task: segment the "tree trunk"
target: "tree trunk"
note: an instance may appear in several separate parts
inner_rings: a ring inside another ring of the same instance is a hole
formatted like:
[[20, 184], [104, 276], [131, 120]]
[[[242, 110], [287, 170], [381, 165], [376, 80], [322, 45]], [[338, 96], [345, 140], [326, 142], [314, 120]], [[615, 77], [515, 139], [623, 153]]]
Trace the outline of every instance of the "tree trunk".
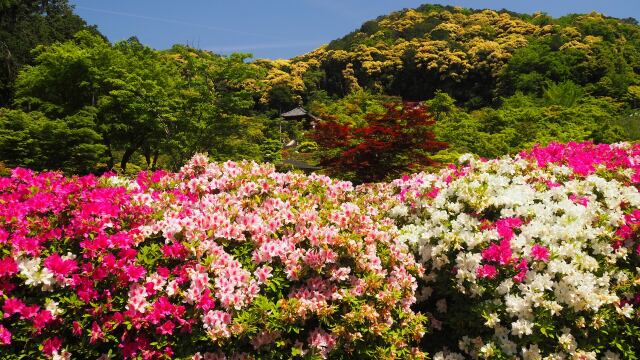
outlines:
[[143, 151], [145, 159], [146, 165], [147, 165], [147, 169], [150, 169], [151, 165], [151, 151], [149, 146], [147, 145], [143, 147]]
[[124, 153], [122, 157], [120, 166], [123, 172], [125, 172], [127, 163], [129, 162], [136, 149], [134, 148], [127, 148]]
[[106, 151], [106, 156], [108, 157], [107, 162], [107, 171], [109, 171], [113, 170], [115, 163], [111, 147], [111, 144], [108, 138], [104, 138], [105, 144], [107, 148]]
[[132, 146], [126, 148], [121, 160], [121, 168], [123, 172], [126, 171], [126, 166], [127, 164], [130, 160], [133, 154], [145, 144], [146, 137], [145, 136], [141, 136], [138, 140], [139, 141], [134, 142]]
[[159, 155], [159, 151], [156, 150], [153, 156], [153, 158], [151, 168], [154, 172], [157, 168], [157, 162]]

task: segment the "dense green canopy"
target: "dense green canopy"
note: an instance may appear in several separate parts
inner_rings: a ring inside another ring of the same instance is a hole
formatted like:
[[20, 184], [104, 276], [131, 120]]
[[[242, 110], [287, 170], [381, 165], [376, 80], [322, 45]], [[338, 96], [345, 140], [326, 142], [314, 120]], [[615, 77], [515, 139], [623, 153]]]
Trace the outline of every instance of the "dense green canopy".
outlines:
[[96, 28], [88, 27], [85, 21], [74, 13], [67, 0], [0, 0], [0, 107], [10, 104], [12, 96], [12, 85], [21, 67], [27, 64], [32, 64], [33, 60], [32, 49], [38, 45], [52, 43], [69, 39], [77, 32], [85, 28], [97, 34]]
[[[6, 133], [11, 133], [16, 126], [12, 119], [30, 117], [40, 119], [88, 119], [81, 124], [74, 125], [94, 134], [91, 141], [101, 145], [91, 147], [93, 163], [83, 165], [84, 172], [112, 168], [117, 164], [123, 171], [131, 161], [152, 168], [159, 166], [177, 167], [196, 152], [207, 152], [215, 159], [261, 159], [261, 144], [267, 140], [265, 133], [270, 121], [266, 116], [258, 114], [254, 109], [261, 92], [264, 69], [246, 62], [247, 55], [225, 57], [179, 45], [167, 51], [158, 51], [143, 45], [135, 38], [113, 44], [89, 31], [80, 31], [70, 40], [36, 48], [34, 64], [24, 66], [16, 80], [14, 105], [24, 113], [21, 117], [10, 111], [2, 111], [0, 119]], [[37, 169], [54, 169], [75, 170], [44, 154], [29, 155], [51, 160], [34, 162], [20, 154], [8, 152], [1, 157], [7, 164], [28, 165]], [[13, 140], [1, 138], [0, 147], [10, 148]], [[29, 123], [30, 133], [46, 122]], [[144, 160], [136, 160], [140, 155]]]

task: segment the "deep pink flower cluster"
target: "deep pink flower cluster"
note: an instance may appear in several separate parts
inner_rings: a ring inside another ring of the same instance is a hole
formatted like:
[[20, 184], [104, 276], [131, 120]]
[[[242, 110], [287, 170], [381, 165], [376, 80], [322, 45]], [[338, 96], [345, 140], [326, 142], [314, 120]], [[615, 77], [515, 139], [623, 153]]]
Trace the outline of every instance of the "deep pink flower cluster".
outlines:
[[[498, 274], [498, 270], [500, 266], [514, 269], [517, 273], [512, 277], [515, 282], [522, 282], [528, 270], [528, 262], [526, 258], [514, 258], [511, 248], [511, 241], [514, 236], [514, 229], [519, 228], [522, 224], [522, 219], [515, 217], [510, 218], [503, 218], [496, 221], [493, 225], [501, 239], [498, 243], [493, 243], [481, 252], [482, 258], [485, 263], [477, 268], [477, 275], [481, 278], [493, 278]], [[541, 249], [546, 249], [539, 245], [532, 246], [532, 256], [538, 261]]]
[[379, 190], [374, 186], [356, 191], [350, 183], [334, 181], [324, 176], [276, 173], [271, 166], [248, 163], [210, 164], [204, 156], [197, 156], [178, 173], [141, 173], [134, 182], [109, 175], [66, 178], [56, 173], [36, 173], [16, 168], [10, 178], [0, 178], [0, 352], [3, 357], [97, 358], [111, 353], [124, 358], [158, 359], [163, 358], [245, 359], [277, 357], [280, 352], [294, 355], [327, 357], [339, 353], [421, 357], [421, 353], [410, 345], [422, 336], [424, 318], [410, 309], [421, 267], [416, 264], [406, 245], [396, 241], [394, 224], [383, 216], [385, 205], [374, 205]]
[[[90, 176], [66, 178], [56, 173], [35, 174], [25, 169], [15, 169], [9, 178], [0, 178], [0, 255], [0, 295], [0, 306], [4, 315], [0, 322], [0, 343], [7, 345], [2, 351], [14, 351], [31, 342], [36, 348], [40, 344], [45, 355], [60, 355], [63, 347], [79, 341], [65, 334], [73, 328], [73, 335], [84, 335], [93, 339], [100, 338], [102, 333], [95, 319], [105, 327], [111, 327], [126, 317], [113, 302], [119, 288], [126, 288], [145, 271], [144, 267], [136, 265], [138, 252], [136, 248], [141, 238], [137, 227], [149, 221], [153, 209], [132, 199], [138, 192], [121, 187], [103, 186], [108, 179]], [[83, 315], [93, 317], [93, 330], [88, 326], [90, 322]], [[128, 336], [124, 335], [121, 340], [126, 343]]]
[[600, 166], [608, 170], [632, 169], [631, 182], [640, 183], [640, 164], [637, 160], [640, 155], [640, 145], [624, 145], [594, 144], [590, 142], [584, 142], [580, 143], [572, 142], [565, 144], [553, 142], [545, 146], [536, 146], [532, 150], [520, 152], [520, 156], [527, 159], [535, 159], [539, 167], [544, 167], [548, 164], [564, 164], [571, 168], [575, 174], [585, 176], [596, 172]]

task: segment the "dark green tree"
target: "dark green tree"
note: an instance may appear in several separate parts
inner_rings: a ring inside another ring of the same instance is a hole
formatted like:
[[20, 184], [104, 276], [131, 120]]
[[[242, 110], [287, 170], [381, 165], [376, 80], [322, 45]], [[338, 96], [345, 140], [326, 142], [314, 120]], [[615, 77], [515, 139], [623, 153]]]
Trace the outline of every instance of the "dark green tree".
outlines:
[[[263, 86], [261, 82], [266, 72], [260, 67], [246, 62], [249, 54], [235, 54], [225, 57], [206, 51], [198, 50], [186, 46], [176, 45], [166, 55], [174, 60], [178, 67], [181, 76], [177, 83], [179, 93], [178, 126], [173, 131], [166, 150], [175, 166], [179, 166], [196, 152], [207, 152], [211, 158], [217, 160], [240, 159], [261, 159], [261, 149], [260, 144], [268, 138], [265, 133], [268, 119], [255, 112], [256, 104], [262, 93]], [[272, 130], [271, 137], [279, 140], [278, 134]]]
[[71, 174], [84, 174], [97, 171], [101, 165], [105, 150], [101, 137], [95, 130], [95, 109], [83, 110], [73, 115], [58, 119], [51, 119], [38, 112], [24, 112], [20, 110], [10, 110], [0, 108], [0, 157], [5, 165], [12, 167], [19, 166], [26, 167], [36, 170], [61, 170]]
[[25, 67], [16, 81], [16, 103], [26, 110], [38, 110], [51, 117], [72, 116], [88, 108], [96, 108], [96, 131], [101, 134], [106, 148], [107, 166], [112, 169], [118, 156], [120, 167], [124, 170], [136, 151], [143, 150], [148, 160], [148, 165], [153, 167], [151, 157], [157, 158], [160, 145], [167, 136], [167, 124], [175, 119], [173, 115], [174, 84], [179, 75], [175, 66], [155, 51], [142, 45], [134, 38], [112, 46], [102, 38], [86, 31], [75, 34], [74, 40], [38, 48], [34, 66]]
[[97, 34], [95, 27], [89, 27], [83, 19], [73, 13], [73, 9], [67, 0], [0, 0], [0, 106], [10, 105], [12, 98], [12, 89], [13, 83], [21, 67], [33, 63], [34, 58], [31, 52], [37, 45], [51, 44], [57, 41], [64, 41], [72, 38], [75, 33], [83, 29], [87, 29]]

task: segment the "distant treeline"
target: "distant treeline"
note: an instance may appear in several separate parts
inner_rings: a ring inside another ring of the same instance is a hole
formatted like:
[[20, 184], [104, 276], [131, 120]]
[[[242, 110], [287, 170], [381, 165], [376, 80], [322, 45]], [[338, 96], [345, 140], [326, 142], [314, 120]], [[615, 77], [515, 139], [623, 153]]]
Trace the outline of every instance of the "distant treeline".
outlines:
[[[236, 54], [226, 57], [180, 45], [161, 51], [144, 46], [135, 37], [113, 44], [74, 14], [66, 1], [2, 3], [0, 11], [0, 44], [6, 44], [4, 56], [10, 66], [2, 69], [3, 82], [0, 115], [0, 159], [7, 166], [25, 166], [36, 169], [59, 169], [73, 173], [97, 172], [117, 168], [126, 169], [127, 164], [135, 164], [132, 170], [142, 167], [178, 167], [195, 152], [208, 152], [213, 159], [249, 159], [273, 161], [281, 146], [282, 139], [295, 136], [295, 126], [280, 125], [276, 117], [280, 111], [269, 107], [267, 96], [266, 69], [247, 62], [248, 54]], [[14, 39], [14, 33], [26, 39]]]

